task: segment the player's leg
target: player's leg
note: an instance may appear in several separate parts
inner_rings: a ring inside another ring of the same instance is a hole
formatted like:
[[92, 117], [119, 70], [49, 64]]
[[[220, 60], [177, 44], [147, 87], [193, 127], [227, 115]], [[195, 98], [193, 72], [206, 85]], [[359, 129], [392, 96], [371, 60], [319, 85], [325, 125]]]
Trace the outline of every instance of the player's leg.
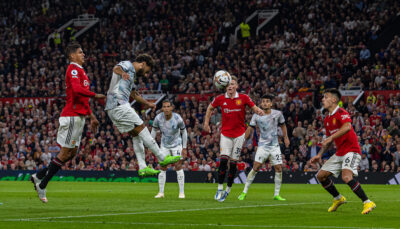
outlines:
[[[163, 167], [161, 167], [160, 173], [158, 175], [159, 191], [155, 198], [164, 198], [164, 191], [166, 180], [166, 175], [167, 167], [165, 166]], [[161, 153], [165, 155], [170, 154], [170, 150], [164, 147], [161, 147], [160, 149]]]
[[185, 176], [184, 172], [182, 168], [183, 161], [186, 157], [186, 155], [182, 155], [182, 145], [180, 145], [172, 149], [172, 155], [175, 156], [181, 156], [181, 160], [180, 160], [176, 163], [175, 164], [175, 170], [177, 174], [177, 179], [179, 187], [179, 196], [177, 196], [181, 199], [183, 199], [185, 198], [184, 189]]
[[317, 178], [325, 190], [329, 192], [334, 198], [333, 203], [328, 210], [328, 212], [331, 212], [336, 211], [339, 206], [345, 203], [346, 203], [346, 199], [344, 196], [340, 195], [335, 186], [333, 182], [330, 178], [331, 174], [338, 178], [341, 170], [341, 166], [342, 158], [335, 155], [333, 155], [321, 168], [318, 172], [317, 174]]
[[376, 206], [375, 202], [370, 201], [362, 188], [360, 184], [354, 177], [354, 175], [357, 176], [358, 174], [357, 168], [361, 159], [360, 155], [356, 153], [347, 153], [344, 157], [342, 175], [342, 179], [363, 202], [364, 206], [363, 209], [362, 214], [367, 214], [373, 210]]
[[250, 186], [254, 180], [256, 175], [261, 167], [262, 164], [266, 161], [267, 157], [266, 151], [264, 147], [263, 146], [259, 146], [257, 149], [252, 170], [249, 173], [246, 179], [245, 187], [244, 188], [243, 192], [239, 195], [238, 199], [240, 200], [244, 200], [247, 194], [248, 190]]
[[275, 147], [271, 147], [270, 150], [269, 158], [271, 162], [272, 165], [274, 166], [275, 172], [274, 180], [275, 186], [274, 200], [277, 200], [284, 201], [287, 199], [282, 198], [279, 193], [280, 193], [280, 190], [282, 182], [282, 163], [283, 165], [282, 159], [282, 155], [279, 146]]
[[237, 170], [237, 162], [240, 156], [241, 151], [244, 141], [245, 141], [244, 134], [243, 135], [236, 138], [232, 139], [233, 143], [233, 147], [231, 152], [230, 153], [230, 159], [228, 177], [227, 182], [227, 186], [224, 193], [220, 199], [218, 201], [222, 202], [226, 199], [230, 192], [232, 187]]
[[228, 167], [228, 164], [230, 156], [232, 151], [233, 145], [233, 140], [230, 138], [226, 137], [221, 134], [220, 143], [221, 152], [220, 161], [218, 169], [218, 187], [217, 192], [215, 198], [217, 200], [219, 200], [223, 193], [223, 185]]
[[146, 147], [148, 147], [158, 159], [161, 166], [168, 166], [166, 165], [175, 163], [180, 160], [180, 156], [175, 156], [175, 157], [168, 154], [166, 154], [166, 155], [161, 152], [159, 147], [156, 141], [152, 137], [148, 129], [143, 123], [140, 119], [141, 123], [141, 124], [137, 125], [131, 132], [138, 135], [141, 139]]

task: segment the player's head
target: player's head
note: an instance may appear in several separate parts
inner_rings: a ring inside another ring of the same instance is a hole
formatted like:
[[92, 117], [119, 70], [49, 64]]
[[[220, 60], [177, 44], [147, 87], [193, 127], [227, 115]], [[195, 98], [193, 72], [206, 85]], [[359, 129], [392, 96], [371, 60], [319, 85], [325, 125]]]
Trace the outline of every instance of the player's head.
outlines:
[[84, 60], [85, 54], [84, 54], [80, 44], [75, 42], [73, 42], [68, 45], [66, 49], [66, 55], [69, 60], [69, 61], [78, 63], [78, 64], [82, 65], [84, 62]]
[[341, 93], [336, 89], [333, 88], [325, 90], [323, 100], [322, 98], [323, 107], [326, 109], [328, 109], [332, 107], [336, 107], [340, 101], [341, 99]]
[[140, 77], [147, 76], [149, 71], [153, 68], [154, 64], [154, 60], [153, 59], [150, 55], [146, 54], [142, 54], [138, 55], [135, 61], [137, 63], [135, 66], [136, 73], [138, 77]]
[[261, 108], [265, 110], [271, 109], [272, 105], [273, 105], [273, 101], [274, 97], [272, 94], [266, 94], [262, 96], [261, 101]]
[[231, 80], [229, 84], [226, 89], [226, 90], [228, 93], [232, 93], [236, 92], [236, 91], [238, 87], [238, 80], [236, 76], [232, 75], [231, 78]]
[[173, 104], [168, 100], [164, 100], [162, 103], [162, 111], [163, 111], [165, 115], [170, 115], [172, 112], [173, 108]]

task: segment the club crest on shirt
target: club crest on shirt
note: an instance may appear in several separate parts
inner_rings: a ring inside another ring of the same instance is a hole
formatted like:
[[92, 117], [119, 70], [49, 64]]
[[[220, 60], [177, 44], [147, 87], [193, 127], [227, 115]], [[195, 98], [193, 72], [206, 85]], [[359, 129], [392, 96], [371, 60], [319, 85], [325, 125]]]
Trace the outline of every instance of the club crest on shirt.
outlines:
[[332, 121], [333, 125], [336, 125], [336, 119], [334, 117]]
[[243, 104], [242, 103], [242, 102], [239, 98], [237, 101], [236, 99], [236, 104], [239, 105]]
[[71, 142], [72, 145], [75, 145], [76, 143], [75, 139], [74, 141], [73, 139]]

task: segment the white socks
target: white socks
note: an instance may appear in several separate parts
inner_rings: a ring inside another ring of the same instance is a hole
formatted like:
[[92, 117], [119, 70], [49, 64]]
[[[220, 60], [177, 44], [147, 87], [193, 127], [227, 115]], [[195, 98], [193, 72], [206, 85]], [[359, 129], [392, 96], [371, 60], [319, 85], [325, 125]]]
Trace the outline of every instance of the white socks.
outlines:
[[161, 170], [158, 176], [159, 188], [159, 193], [164, 193], [164, 189], [166, 181], [166, 171]]
[[249, 188], [253, 181], [257, 173], [256, 171], [252, 169], [248, 175], [246, 181], [245, 186], [243, 192], [246, 193], [247, 193]]
[[280, 195], [279, 194], [282, 181], [282, 172], [276, 172], [275, 170], [275, 176], [274, 180], [275, 184], [275, 192], [274, 196]]
[[147, 167], [145, 160], [145, 152], [143, 144], [143, 141], [139, 138], [141, 137], [137, 136], [132, 138], [133, 146], [136, 156], [139, 165], [139, 169], [143, 169]]
[[140, 137], [146, 147], [148, 147], [158, 159], [160, 161], [164, 161], [166, 155], [163, 155], [161, 152], [159, 147], [157, 143], [151, 135], [146, 126], [139, 134], [138, 136]]
[[335, 200], [339, 200], [341, 198], [341, 194], [337, 195], [339, 196], [334, 197]]
[[218, 184], [218, 190], [223, 190], [223, 184]]
[[225, 191], [228, 193], [230, 193], [231, 187], [227, 186]]
[[[177, 178], [179, 186], [179, 193], [184, 193], [184, 183], [185, 177], [183, 169], [176, 171], [177, 174]], [[158, 176], [159, 188], [159, 193], [164, 193], [164, 189], [166, 181], [166, 171], [161, 170]]]
[[179, 169], [181, 170], [176, 171], [177, 175], [177, 179], [179, 186], [179, 193], [184, 193], [184, 185], [185, 177], [183, 169]]

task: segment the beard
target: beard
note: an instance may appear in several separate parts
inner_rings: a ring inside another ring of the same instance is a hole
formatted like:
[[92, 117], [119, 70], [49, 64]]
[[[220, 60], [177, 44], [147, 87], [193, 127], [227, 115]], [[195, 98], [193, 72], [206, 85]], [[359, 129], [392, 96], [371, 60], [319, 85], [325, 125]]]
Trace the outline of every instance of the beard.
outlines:
[[136, 73], [137, 76], [140, 77], [144, 77], [145, 76], [145, 72], [143, 68], [141, 69], [139, 69]]

